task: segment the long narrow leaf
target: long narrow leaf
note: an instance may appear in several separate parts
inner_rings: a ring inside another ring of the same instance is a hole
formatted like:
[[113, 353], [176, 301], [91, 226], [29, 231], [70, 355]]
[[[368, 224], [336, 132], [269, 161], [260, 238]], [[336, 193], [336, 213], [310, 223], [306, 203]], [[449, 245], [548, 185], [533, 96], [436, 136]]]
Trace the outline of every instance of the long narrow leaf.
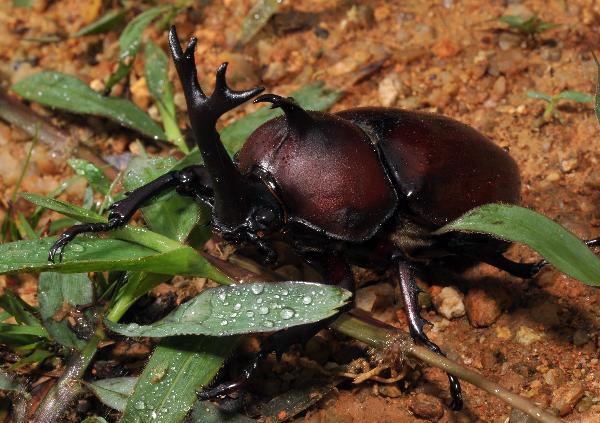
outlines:
[[11, 89], [28, 100], [37, 102], [45, 105], [74, 113], [101, 116], [112, 120], [119, 124], [135, 130], [153, 139], [165, 140], [166, 136], [160, 128], [148, 115], [129, 100], [102, 96], [80, 80], [70, 75], [52, 71], [44, 71], [25, 78], [14, 84]]
[[155, 101], [161, 117], [167, 138], [176, 145], [185, 153], [189, 151], [181, 132], [176, 119], [176, 112], [173, 93], [173, 86], [168, 77], [168, 58], [161, 48], [152, 42], [147, 42], [145, 47], [144, 66], [144, 72], [148, 88]]
[[38, 272], [55, 271], [63, 273], [77, 273], [99, 271], [122, 270], [130, 270], [143, 271], [171, 275], [184, 275], [206, 277], [227, 285], [231, 281], [218, 271], [190, 247], [185, 247], [160, 253], [138, 244], [121, 240], [81, 236], [68, 246], [63, 261], [54, 263], [48, 262], [48, 251], [57, 238], [53, 237], [36, 240], [19, 241], [0, 245], [0, 274], [23, 272]]
[[135, 385], [138, 381], [138, 377], [119, 377], [115, 378], [103, 379], [91, 382], [87, 385], [94, 394], [106, 405], [118, 411], [124, 411], [128, 398], [133, 394]]
[[125, 14], [125, 10], [121, 9], [112, 9], [107, 12], [101, 17], [97, 20], [82, 28], [74, 34], [74, 37], [78, 37], [97, 34], [109, 31], [124, 21]]
[[92, 163], [88, 161], [80, 159], [69, 159], [68, 162], [69, 166], [75, 171], [75, 173], [86, 178], [92, 188], [97, 192], [106, 195], [110, 189], [110, 181], [102, 171], [102, 170]]
[[206, 290], [191, 300], [183, 304], [165, 318], [150, 325], [118, 324], [106, 321], [107, 328], [127, 336], [137, 336], [160, 337], [189, 334], [219, 336], [279, 330], [298, 325], [316, 322], [332, 315], [346, 303], [351, 294], [344, 289], [329, 285], [324, 285], [308, 282], [289, 281], [277, 283], [254, 283], [220, 287]]
[[451, 231], [485, 233], [493, 235], [510, 241], [519, 242], [527, 245], [536, 251], [558, 269], [568, 275], [588, 285], [600, 286], [600, 259], [583, 243], [574, 235], [561, 226], [544, 216], [528, 209], [516, 206], [497, 204], [488, 204], [472, 210], [440, 229], [437, 233], [446, 233]]
[[123, 423], [158, 421], [162, 423], [178, 423], [182, 421], [196, 400], [196, 391], [209, 384], [222, 366], [225, 360], [237, 344], [237, 337], [227, 337], [219, 338], [191, 336], [167, 338], [157, 347], [139, 379], [133, 394], [129, 399], [121, 421]]
[[7, 289], [4, 293], [4, 295], [0, 297], [0, 307], [7, 311], [10, 315], [14, 317], [17, 323], [32, 326], [42, 327], [42, 323], [35, 315], [36, 311], [33, 307], [26, 303], [11, 291]]
[[153, 20], [173, 7], [170, 5], [163, 5], [150, 8], [136, 16], [126, 27], [123, 31], [119, 39], [120, 55], [120, 59], [122, 60], [126, 58], [135, 56], [139, 49], [141, 42], [141, 37], [144, 30]]

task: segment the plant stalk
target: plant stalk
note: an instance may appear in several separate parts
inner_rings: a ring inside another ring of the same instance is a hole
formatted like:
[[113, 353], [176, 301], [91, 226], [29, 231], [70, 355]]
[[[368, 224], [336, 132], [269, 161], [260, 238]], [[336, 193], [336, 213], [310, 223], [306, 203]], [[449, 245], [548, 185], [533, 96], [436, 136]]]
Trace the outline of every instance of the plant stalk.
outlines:
[[435, 353], [424, 347], [414, 343], [408, 334], [393, 327], [363, 316], [351, 312], [341, 316], [329, 326], [335, 330], [361, 341], [374, 348], [391, 348], [405, 354], [416, 358], [432, 366], [437, 367], [470, 383], [501, 399], [511, 406], [522, 411], [537, 421], [543, 423], [561, 423], [562, 420], [537, 406], [527, 399], [509, 391], [479, 374], [445, 357]]
[[89, 161], [104, 171], [111, 180], [116, 178], [118, 171], [97, 155], [89, 148], [49, 122], [43, 117], [33, 111], [20, 102], [6, 94], [3, 90], [0, 90], [0, 118], [18, 127], [33, 137], [38, 137], [41, 142], [50, 148], [51, 151], [61, 157], [66, 161], [66, 158], [74, 156]]
[[82, 391], [81, 380], [96, 353], [98, 344], [104, 337], [104, 334], [99, 328], [95, 334], [88, 342], [81, 352], [74, 352], [68, 362], [64, 372], [47, 394], [36, 411], [32, 421], [34, 423], [44, 423], [61, 421], [61, 418], [68, 407]]

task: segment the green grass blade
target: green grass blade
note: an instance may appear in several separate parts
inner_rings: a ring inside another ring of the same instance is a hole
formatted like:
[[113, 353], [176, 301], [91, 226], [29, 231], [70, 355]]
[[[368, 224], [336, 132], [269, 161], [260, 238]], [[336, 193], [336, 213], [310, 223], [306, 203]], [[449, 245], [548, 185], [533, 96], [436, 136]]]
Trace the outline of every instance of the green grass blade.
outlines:
[[92, 163], [82, 159], [69, 159], [68, 162], [69, 166], [74, 170], [76, 174], [85, 177], [90, 185], [95, 191], [104, 195], [107, 195], [110, 189], [111, 183], [102, 170]]
[[493, 235], [503, 239], [526, 244], [541, 255], [560, 271], [588, 285], [600, 286], [600, 260], [582, 241], [563, 227], [544, 216], [531, 210], [517, 206], [497, 204], [488, 204], [472, 210], [436, 232], [445, 233], [453, 231], [483, 233]]
[[36, 309], [25, 302], [10, 290], [6, 289], [4, 293], [0, 298], [0, 307], [14, 317], [17, 323], [25, 325], [42, 327], [42, 323], [36, 316]]
[[552, 96], [549, 95], [544, 93], [533, 91], [527, 91], [526, 95], [530, 98], [535, 99], [541, 100], [545, 101], [549, 103], [552, 102]]
[[211, 265], [192, 248], [183, 246], [177, 249], [160, 252], [130, 241], [81, 236], [67, 246], [63, 261], [55, 263], [48, 262], [48, 251], [57, 238], [53, 237], [36, 240], [19, 241], [0, 245], [0, 274], [24, 272], [38, 272], [55, 271], [63, 273], [77, 273], [97, 271], [124, 270], [144, 271], [170, 275], [185, 275], [206, 277], [227, 285], [231, 281]]
[[52, 71], [44, 71], [24, 78], [12, 86], [12, 90], [28, 100], [37, 102], [44, 105], [79, 114], [86, 114], [104, 117], [114, 121], [119, 124], [137, 131], [153, 139], [165, 140], [166, 136], [161, 129], [148, 115], [129, 100], [103, 96], [92, 89], [82, 81], [73, 76]]
[[150, 8], [136, 16], [124, 29], [119, 39], [120, 55], [120, 59], [122, 60], [136, 55], [139, 49], [143, 32], [153, 20], [173, 7], [170, 5], [163, 5]]
[[161, 48], [152, 42], [147, 42], [145, 47], [144, 64], [144, 73], [148, 88], [158, 107], [168, 140], [178, 146], [184, 153], [188, 153], [189, 151], [178, 125], [176, 118], [176, 112], [173, 94], [173, 86], [168, 77], [168, 58]]
[[87, 383], [88, 388], [97, 396], [100, 401], [109, 407], [122, 412], [125, 410], [127, 399], [133, 394], [135, 385], [138, 381], [138, 377], [119, 377], [115, 378], [102, 379]]
[[573, 101], [581, 103], [585, 103], [592, 102], [593, 98], [588, 94], [577, 91], [567, 90], [568, 91], [563, 91], [557, 95], [557, 98], [560, 99]]
[[247, 14], [242, 24], [242, 28], [237, 43], [240, 47], [249, 42], [263, 27], [274, 14], [275, 14], [282, 4], [282, 0], [258, 0]]
[[64, 215], [82, 222], [87, 223], [106, 222], [106, 218], [88, 209], [77, 206], [52, 198], [46, 197], [31, 193], [24, 193], [20, 195], [26, 200], [34, 204], [44, 208], [58, 212]]
[[180, 423], [192, 407], [196, 399], [196, 391], [209, 384], [237, 344], [237, 337], [227, 337], [219, 338], [207, 337], [188, 336], [167, 338], [157, 347], [137, 383], [133, 394], [129, 399], [120, 423], [131, 423], [157, 421], [164, 423]]
[[176, 335], [204, 335], [219, 336], [274, 331], [321, 320], [332, 315], [347, 302], [351, 295], [347, 290], [333, 286], [301, 281], [288, 281], [276, 283], [251, 283], [207, 289], [191, 300], [183, 304], [163, 319], [150, 325], [124, 324], [117, 324], [109, 321], [105, 322], [109, 329], [123, 335], [138, 337], [164, 337]]
[[29, 345], [45, 339], [48, 335], [46, 331], [43, 327], [35, 326], [14, 325], [12, 324], [0, 323], [0, 343], [14, 348], [20, 346]]
[[89, 35], [93, 35], [102, 33], [107, 32], [124, 22], [125, 14], [126, 11], [122, 9], [112, 9], [107, 12], [101, 17], [97, 20], [82, 28], [73, 35], [75, 37], [79, 37]]

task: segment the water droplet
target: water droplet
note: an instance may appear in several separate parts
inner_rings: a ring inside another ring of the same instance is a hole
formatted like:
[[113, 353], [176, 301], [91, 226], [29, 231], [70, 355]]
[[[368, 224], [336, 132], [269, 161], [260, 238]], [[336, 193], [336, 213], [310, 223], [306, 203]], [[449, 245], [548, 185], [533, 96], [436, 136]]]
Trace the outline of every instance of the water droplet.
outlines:
[[129, 331], [133, 331], [138, 329], [139, 327], [139, 325], [135, 323], [131, 323], [127, 325], [126, 330]]
[[145, 408], [145, 404], [144, 402], [140, 400], [141, 401], [137, 401], [134, 405], [135, 408], [139, 410], [144, 410]]
[[283, 296], [287, 296], [289, 293], [290, 292], [286, 289], [283, 289], [281, 292], [281, 293]]
[[252, 311], [247, 311], [246, 314], [246, 316], [251, 318], [254, 317], [254, 312]]
[[222, 320], [221, 323], [222, 326], [226, 326], [228, 323], [228, 321], [226, 320]]
[[218, 299], [222, 301], [224, 301], [226, 298], [226, 294], [224, 292], [220, 292], [218, 295]]
[[258, 310], [258, 313], [262, 315], [265, 315], [269, 313], [269, 308], [265, 306], [261, 306]]
[[268, 328], [272, 328], [274, 325], [275, 324], [271, 321], [269, 320], [265, 320], [267, 321], [264, 321], [264, 326]]
[[254, 294], [258, 295], [262, 293], [264, 290], [264, 284], [260, 283], [256, 283], [251, 286], [251, 290]]
[[307, 295], [303, 297], [302, 302], [303, 304], [308, 305], [312, 303], [312, 297], [308, 295]]
[[238, 311], [239, 309], [240, 311], [241, 305], [240, 303], [236, 303], [234, 306], [234, 310]]
[[280, 315], [282, 319], [286, 320], [290, 319], [295, 316], [295, 312], [294, 310], [290, 308], [285, 307], [280, 311]]
[[71, 250], [75, 252], [80, 252], [84, 251], [84, 247], [79, 244], [71, 244], [70, 247]]
[[262, 298], [258, 298], [256, 302], [258, 303], [256, 304], [260, 304], [264, 301], [263, 300]]
[[153, 410], [151, 414], [151, 418], [154, 419], [156, 419], [158, 415], [157, 414], [155, 410]]

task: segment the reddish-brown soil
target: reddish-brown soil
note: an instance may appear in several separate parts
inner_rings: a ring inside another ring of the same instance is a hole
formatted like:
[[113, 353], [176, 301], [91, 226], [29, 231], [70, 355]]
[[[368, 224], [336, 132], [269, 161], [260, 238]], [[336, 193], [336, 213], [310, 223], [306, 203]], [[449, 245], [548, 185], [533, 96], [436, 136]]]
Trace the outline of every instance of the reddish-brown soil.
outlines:
[[[278, 15], [238, 53], [230, 48], [253, 1], [226, 0], [209, 2], [174, 19], [181, 37], [194, 33], [199, 39], [197, 59], [200, 74], [210, 75], [222, 60], [230, 60], [231, 76], [239, 88], [262, 81], [269, 91], [284, 94], [317, 79], [346, 93], [333, 109], [337, 111], [356, 106], [382, 105], [442, 113], [473, 126], [507, 149], [521, 167], [523, 204], [549, 216], [584, 239], [600, 235], [600, 135], [592, 104], [561, 103], [559, 119], [542, 120], [545, 103], [526, 97], [528, 89], [554, 95], [566, 89], [594, 95], [596, 68], [591, 52], [600, 50], [600, 4], [594, 0], [560, 1], [491, 1], [471, 0], [383, 1], [307, 0], [284, 3]], [[438, 273], [427, 281], [435, 302], [443, 286], [454, 285], [465, 295], [464, 303], [473, 323], [465, 316], [447, 320], [431, 306], [423, 316], [434, 324], [429, 336], [453, 359], [545, 407], [561, 408], [567, 422], [600, 422], [600, 292], [549, 268], [533, 280], [525, 281], [483, 265], [462, 276]], [[116, 64], [118, 32], [42, 44], [34, 39], [58, 33], [71, 34], [96, 17], [85, 1], [36, 2], [33, 9], [14, 9], [7, 0], [0, 5], [0, 81], [5, 88], [29, 74], [48, 68], [75, 75], [99, 89]], [[449, 411], [446, 376], [435, 368], [410, 369], [402, 382], [367, 381], [357, 385], [344, 384], [299, 419], [311, 422], [421, 422], [414, 413], [444, 422], [526, 422], [500, 400], [464, 383], [465, 409], [457, 413]], [[139, 152], [133, 136], [97, 119], [82, 119], [47, 113], [57, 124], [72, 128], [78, 136], [108, 155]], [[4, 213], [31, 139], [0, 120], [0, 218]], [[53, 160], [51, 149], [38, 145], [21, 190], [47, 194], [69, 174], [62, 160]], [[511, 32], [497, 18], [503, 15], [532, 15], [559, 25], [531, 39]], [[289, 385], [290, 370], [284, 363], [266, 368], [252, 386], [258, 395], [274, 395]], [[346, 343], [330, 336], [328, 342], [313, 342], [308, 355], [322, 364], [352, 359]], [[394, 290], [378, 289], [366, 307], [381, 319], [405, 328], [401, 312], [389, 297]], [[130, 80], [132, 100], [145, 109], [152, 107], [143, 79], [142, 63], [136, 62]], [[0, 287], [11, 286], [27, 301], [35, 304], [35, 278], [27, 276], [0, 278]], [[516, 260], [531, 261], [538, 257], [524, 246], [514, 246], [508, 254]], [[75, 185], [63, 198], [80, 203], [84, 185]], [[183, 124], [185, 107], [178, 83], [176, 100]], [[149, 31], [145, 34], [166, 47], [165, 36]], [[150, 154], [169, 153], [163, 146], [150, 145]], [[20, 202], [16, 205], [27, 212], [28, 206]], [[227, 118], [233, 121], [242, 111]]]

